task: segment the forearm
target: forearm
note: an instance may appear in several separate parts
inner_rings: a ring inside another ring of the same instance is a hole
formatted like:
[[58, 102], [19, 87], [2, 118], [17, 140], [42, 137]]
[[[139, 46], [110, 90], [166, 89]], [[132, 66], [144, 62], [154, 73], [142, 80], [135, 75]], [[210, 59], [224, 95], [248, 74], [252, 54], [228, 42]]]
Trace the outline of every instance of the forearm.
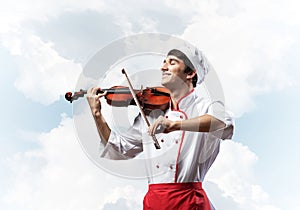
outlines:
[[106, 95], [106, 92], [102, 93], [103, 94], [98, 94], [98, 91], [101, 90], [100, 88], [96, 87], [91, 87], [93, 88], [89, 88], [87, 92], [87, 97], [88, 103], [90, 107], [92, 114], [94, 118], [99, 135], [102, 140], [107, 144], [111, 131], [101, 112], [101, 105], [100, 98]]
[[203, 132], [212, 132], [222, 128], [223, 128], [227, 127], [225, 123], [210, 115], [202, 115], [204, 116], [199, 116], [194, 118], [181, 121], [173, 121], [171, 124], [172, 129], [170, 130], [182, 130], [186, 131]]
[[100, 138], [106, 143], [107, 143], [111, 132], [111, 130], [108, 125], [105, 119], [101, 113], [102, 112], [95, 112], [97, 113], [93, 113], [93, 115]]

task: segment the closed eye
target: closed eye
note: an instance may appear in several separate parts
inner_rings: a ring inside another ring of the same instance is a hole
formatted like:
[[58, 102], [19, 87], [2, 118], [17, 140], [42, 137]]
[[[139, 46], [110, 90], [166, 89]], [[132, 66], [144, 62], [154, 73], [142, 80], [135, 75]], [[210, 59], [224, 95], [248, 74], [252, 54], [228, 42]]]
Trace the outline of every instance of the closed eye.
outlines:
[[163, 59], [163, 64], [168, 63], [171, 65], [179, 64], [180, 63], [179, 60], [178, 60], [174, 58], [168, 58], [164, 60]]
[[180, 62], [178, 60], [174, 59], [170, 58], [172, 59], [169, 59], [169, 63], [172, 65], [178, 64]]

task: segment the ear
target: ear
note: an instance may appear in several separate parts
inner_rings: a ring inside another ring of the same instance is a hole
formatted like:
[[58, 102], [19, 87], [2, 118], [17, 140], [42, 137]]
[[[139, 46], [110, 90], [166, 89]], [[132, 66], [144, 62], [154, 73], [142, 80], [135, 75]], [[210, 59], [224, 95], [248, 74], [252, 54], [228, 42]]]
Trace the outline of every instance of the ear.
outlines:
[[188, 79], [192, 79], [195, 75], [196, 74], [196, 70], [192, 71], [188, 73], [187, 74], [186, 78]]

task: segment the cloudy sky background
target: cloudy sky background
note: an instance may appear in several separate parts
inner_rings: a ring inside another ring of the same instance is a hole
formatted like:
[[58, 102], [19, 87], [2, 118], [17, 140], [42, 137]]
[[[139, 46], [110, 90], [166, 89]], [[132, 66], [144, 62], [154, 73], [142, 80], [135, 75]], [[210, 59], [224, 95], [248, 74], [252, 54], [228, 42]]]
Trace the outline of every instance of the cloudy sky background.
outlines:
[[222, 83], [227, 105], [236, 114], [236, 131], [233, 141], [222, 142], [220, 155], [206, 178], [205, 189], [217, 209], [244, 210], [296, 210], [299, 205], [300, 170], [298, 166], [300, 160], [298, 135], [298, 125], [300, 100], [299, 93], [300, 16], [298, 12], [299, 4], [297, 0], [244, 0], [156, 1], [100, 1], [93, 0], [37, 1], [30, 0], [21, 1], [1, 1], [0, 14], [0, 39], [1, 99], [0, 178], [0, 208], [4, 210], [61, 210], [88, 210], [141, 209], [142, 199], [147, 189], [146, 180], [129, 180], [107, 174], [92, 163], [83, 152], [77, 139], [73, 124], [72, 107], [62, 98], [65, 92], [74, 89], [78, 76], [89, 59], [100, 49], [118, 38], [137, 33], [152, 32], [171, 34], [182, 38], [196, 45], [203, 50], [213, 65]]

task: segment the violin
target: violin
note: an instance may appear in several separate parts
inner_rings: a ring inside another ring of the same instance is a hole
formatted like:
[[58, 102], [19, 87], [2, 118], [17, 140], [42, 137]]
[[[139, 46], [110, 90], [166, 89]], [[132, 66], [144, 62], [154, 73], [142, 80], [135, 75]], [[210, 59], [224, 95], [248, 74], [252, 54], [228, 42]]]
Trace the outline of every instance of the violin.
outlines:
[[[157, 109], [166, 110], [169, 104], [170, 98], [169, 89], [162, 87], [147, 87], [146, 89], [134, 90], [136, 96], [144, 111], [147, 113], [150, 111]], [[112, 106], [119, 107], [127, 107], [130, 105], [136, 105], [135, 101], [130, 91], [129, 87], [123, 86], [114, 86], [108, 89], [102, 89], [97, 91], [97, 94], [104, 93], [106, 90], [107, 94], [103, 97], [105, 97], [107, 103]], [[79, 91], [74, 93], [68, 92], [65, 95], [65, 99], [71, 103], [76, 100], [84, 96], [88, 91], [82, 89]]]
[[[129, 87], [119, 86], [114, 86], [108, 89], [103, 89], [99, 90], [96, 94], [104, 93], [107, 90], [107, 94], [103, 97], [105, 97], [108, 104], [113, 106], [122, 107], [126, 107], [130, 105], [137, 105], [140, 111], [141, 116], [149, 128], [150, 124], [145, 115], [151, 113], [152, 110], [159, 109], [165, 111], [168, 107], [170, 99], [170, 94], [168, 89], [163, 87], [154, 87], [138, 90], [134, 90], [126, 72], [125, 69], [122, 69], [122, 74], [124, 74], [129, 85]], [[65, 99], [71, 103], [79, 98], [84, 96], [88, 92], [82, 89], [78, 92], [75, 92], [74, 95], [70, 92], [65, 93]], [[151, 135], [156, 149], [160, 149], [161, 148], [155, 136], [156, 135]]]

